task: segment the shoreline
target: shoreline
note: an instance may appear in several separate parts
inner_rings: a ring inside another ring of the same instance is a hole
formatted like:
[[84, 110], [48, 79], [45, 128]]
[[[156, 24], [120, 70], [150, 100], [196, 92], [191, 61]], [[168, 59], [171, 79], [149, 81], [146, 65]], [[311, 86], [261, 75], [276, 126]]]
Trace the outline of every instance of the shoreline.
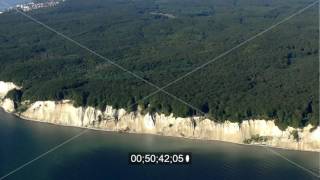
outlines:
[[302, 128], [296, 128], [288, 126], [285, 130], [281, 130], [275, 123], [275, 120], [257, 119], [247, 119], [240, 122], [232, 122], [227, 120], [223, 122], [216, 122], [208, 118], [195, 116], [189, 117], [177, 117], [172, 114], [166, 115], [161, 113], [149, 114], [144, 114], [140, 112], [128, 112], [122, 108], [118, 109], [111, 106], [107, 105], [105, 110], [102, 111], [93, 107], [75, 107], [70, 100], [66, 99], [61, 101], [37, 101], [29, 104], [26, 100], [26, 110], [22, 112], [17, 112], [14, 103], [11, 99], [5, 97], [10, 90], [22, 88], [11, 82], [4, 82], [0, 81], [0, 108], [6, 112], [24, 120], [39, 122], [55, 125], [100, 131], [133, 134], [153, 135], [194, 140], [223, 142], [241, 145], [252, 145], [266, 148], [270, 147], [280, 149], [310, 152], [320, 152], [320, 125], [315, 128], [310, 124]]
[[85, 130], [91, 130], [95, 131], [106, 132], [124, 134], [131, 135], [129, 134], [143, 135], [147, 135], [160, 136], [164, 137], [181, 139], [188, 140], [200, 141], [212, 143], [216, 142], [232, 144], [243, 146], [247, 146], [250, 147], [250, 146], [269, 149], [267, 148], [276, 149], [290, 151], [294, 151], [312, 153], [320, 153], [320, 151], [304, 150], [300, 150], [287, 148], [274, 146], [270, 146], [261, 144], [249, 144], [233, 142], [226, 141], [220, 140], [214, 140], [198, 138], [188, 137], [181, 137], [169, 135], [159, 134], [146, 133], [127, 131], [119, 131], [104, 129], [100, 128], [86, 127], [77, 126], [61, 124], [37, 120], [21, 116], [19, 114], [15, 113], [11, 113], [6, 111], [1, 107], [0, 107], [5, 113], [10, 114], [22, 120], [39, 123], [44, 123], [50, 125], [56, 126], [65, 127], [77, 128]]

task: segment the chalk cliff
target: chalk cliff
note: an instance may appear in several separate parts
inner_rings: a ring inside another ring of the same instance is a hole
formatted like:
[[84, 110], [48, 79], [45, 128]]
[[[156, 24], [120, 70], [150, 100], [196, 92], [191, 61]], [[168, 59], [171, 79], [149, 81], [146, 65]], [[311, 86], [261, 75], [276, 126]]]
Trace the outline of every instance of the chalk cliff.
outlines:
[[[122, 109], [115, 109], [107, 105], [105, 112], [91, 107], [74, 107], [69, 99], [60, 102], [48, 101], [39, 101], [28, 105], [27, 110], [19, 114], [21, 118], [50, 123], [71, 126], [92, 128], [104, 130], [137, 133], [157, 134], [167, 136], [183, 137], [187, 138], [211, 140], [216, 140], [237, 143], [261, 144], [269, 146], [299, 150], [316, 151], [320, 151], [320, 127], [314, 128], [310, 125], [301, 129], [296, 129], [289, 127], [283, 132], [275, 125], [274, 121], [258, 120], [245, 120], [240, 124], [227, 121], [220, 123], [201, 117], [192, 117], [186, 118], [174, 117], [173, 115], [167, 116], [163, 114], [142, 114], [139, 112], [133, 112], [129, 113]], [[7, 112], [14, 112], [14, 107], [13, 102], [9, 99], [3, 99], [7, 91], [18, 87], [9, 83], [0, 82], [0, 104]]]
[[0, 104], [3, 109], [8, 112], [13, 112], [14, 110], [14, 105], [13, 101], [7, 98], [5, 98], [6, 94], [11, 90], [16, 89], [20, 89], [20, 87], [16, 85], [15, 84], [10, 82], [6, 82], [0, 81]]

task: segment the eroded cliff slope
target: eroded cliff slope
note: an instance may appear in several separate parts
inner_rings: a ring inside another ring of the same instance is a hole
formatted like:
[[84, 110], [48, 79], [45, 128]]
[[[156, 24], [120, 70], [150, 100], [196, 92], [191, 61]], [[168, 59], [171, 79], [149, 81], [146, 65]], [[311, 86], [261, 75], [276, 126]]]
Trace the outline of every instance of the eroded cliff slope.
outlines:
[[[227, 121], [223, 123], [218, 123], [203, 117], [192, 117], [186, 118], [174, 117], [173, 115], [167, 116], [163, 114], [143, 114], [139, 112], [127, 112], [123, 109], [115, 109], [107, 105], [105, 112], [91, 107], [74, 107], [71, 101], [65, 100], [60, 102], [48, 101], [39, 101], [28, 105], [25, 111], [16, 114], [25, 119], [57, 124], [61, 125], [81, 127], [92, 128], [104, 130], [137, 133], [159, 134], [159, 135], [211, 140], [216, 140], [236, 143], [257, 144], [261, 144], [276, 147], [299, 150], [320, 151], [320, 127], [313, 127], [309, 125], [301, 129], [296, 129], [289, 127], [283, 132], [275, 125], [274, 121], [258, 120], [245, 120], [241, 123], [234, 123]], [[1, 107], [8, 112], [15, 112], [13, 101], [4, 97], [7, 92], [15, 88], [20, 88], [12, 83], [0, 82], [0, 98]]]

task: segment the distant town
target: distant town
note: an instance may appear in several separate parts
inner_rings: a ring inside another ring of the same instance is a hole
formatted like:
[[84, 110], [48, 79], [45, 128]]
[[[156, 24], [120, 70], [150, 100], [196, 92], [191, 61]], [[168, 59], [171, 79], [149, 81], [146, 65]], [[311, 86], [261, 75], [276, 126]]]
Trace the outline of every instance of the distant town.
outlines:
[[[11, 7], [4, 11], [4, 12], [12, 10], [14, 9], [18, 9], [24, 12], [32, 11], [33, 10], [42, 8], [53, 7], [61, 3], [62, 2], [66, 1], [64, 0], [46, 0], [48, 1], [40, 2], [32, 2], [23, 4], [19, 4], [13, 7]], [[0, 14], [3, 13], [3, 12], [0, 12]]]

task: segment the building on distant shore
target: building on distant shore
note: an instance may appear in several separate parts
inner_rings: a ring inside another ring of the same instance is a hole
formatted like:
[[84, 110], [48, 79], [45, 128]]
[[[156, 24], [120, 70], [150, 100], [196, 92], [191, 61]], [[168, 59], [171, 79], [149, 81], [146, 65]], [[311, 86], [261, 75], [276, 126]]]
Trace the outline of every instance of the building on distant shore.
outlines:
[[25, 12], [30, 11], [36, 9], [44, 8], [49, 7], [53, 7], [59, 4], [59, 3], [65, 1], [63, 0], [50, 0], [46, 2], [36, 3], [32, 2], [25, 4], [16, 5], [16, 8], [18, 8]]
[[[4, 11], [5, 13], [5, 11], [9, 11], [14, 9], [18, 9], [23, 11], [26, 12], [33, 10], [42, 8], [53, 7], [61, 3], [62, 2], [66, 1], [64, 0], [49, 0], [45, 2], [40, 2], [38, 3], [32, 2], [24, 4], [19, 4], [14, 7], [11, 7]], [[4, 12], [0, 12], [1, 15]]]

